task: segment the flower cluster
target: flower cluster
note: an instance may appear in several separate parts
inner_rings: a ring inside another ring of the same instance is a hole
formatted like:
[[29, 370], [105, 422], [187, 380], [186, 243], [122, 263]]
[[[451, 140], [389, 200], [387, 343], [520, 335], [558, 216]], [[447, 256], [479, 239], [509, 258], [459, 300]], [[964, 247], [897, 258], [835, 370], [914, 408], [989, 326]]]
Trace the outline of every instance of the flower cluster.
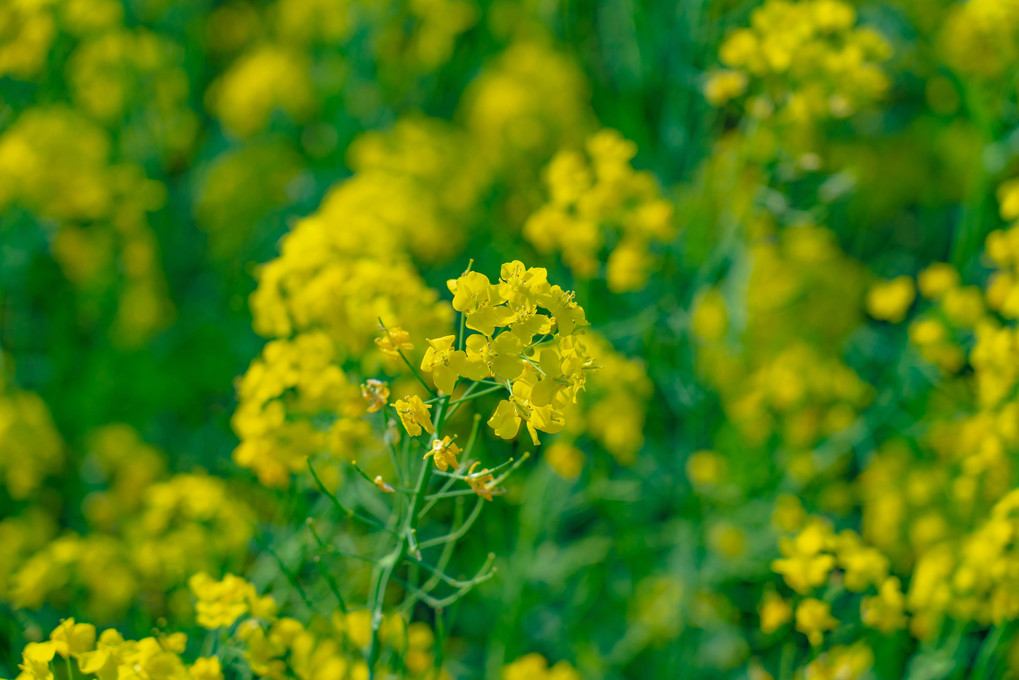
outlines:
[[67, 673], [73, 673], [71, 663], [83, 677], [101, 680], [129, 677], [138, 680], [223, 680], [220, 658], [214, 656], [197, 658], [190, 666], [182, 659], [188, 638], [182, 633], [166, 634], [136, 640], [126, 639], [115, 629], [107, 629], [97, 636], [95, 625], [80, 623], [71, 618], [63, 621], [52, 631], [48, 641], [29, 643], [22, 651], [21, 680], [53, 680], [57, 657], [62, 657], [67, 665]]
[[[193, 576], [190, 583], [195, 599], [198, 624], [208, 629], [232, 627], [229, 640], [241, 653], [251, 672], [259, 677], [281, 680], [293, 676], [301, 680], [318, 680], [324, 677], [355, 678], [368, 677], [368, 668], [361, 651], [371, 644], [372, 621], [369, 611], [337, 609], [327, 619], [317, 619], [308, 626], [293, 618], [278, 615], [278, 605], [270, 595], [259, 596], [252, 583], [229, 573], [220, 581], [216, 581], [203, 572]], [[431, 629], [423, 623], [407, 624], [403, 618], [386, 616], [381, 623], [379, 640], [385, 648], [383, 656], [388, 664], [398, 664], [413, 678], [449, 678], [445, 670], [436, 668], [434, 650], [435, 638]], [[392, 666], [378, 670], [385, 672]]]
[[780, 546], [782, 557], [773, 561], [771, 567], [774, 572], [782, 576], [786, 584], [802, 598], [795, 608], [795, 616], [791, 606], [774, 594], [767, 596], [760, 607], [762, 628], [770, 634], [794, 617], [796, 629], [807, 636], [812, 646], [820, 645], [826, 632], [838, 626], [839, 621], [831, 617], [831, 604], [816, 597], [820, 588], [827, 585], [833, 573], [837, 569], [845, 589], [853, 593], [879, 590], [880, 594], [862, 599], [862, 616], [865, 624], [884, 629], [890, 618], [901, 619], [902, 607], [896, 612], [889, 612], [887, 606], [890, 597], [897, 591], [901, 605], [902, 595], [898, 588], [898, 579], [889, 576], [889, 560], [878, 550], [865, 544], [855, 531], [845, 530], [836, 535], [827, 523], [815, 519], [804, 524], [794, 538], [783, 537]]
[[844, 118], [882, 98], [889, 87], [889, 80], [879, 64], [890, 56], [889, 43], [872, 29], [856, 28], [856, 11], [851, 4], [842, 0], [768, 0], [751, 14], [750, 27], [735, 30], [721, 43], [719, 59], [727, 69], [714, 73], [706, 84], [706, 96], [716, 106], [738, 98], [743, 100], [747, 114], [758, 119], [776, 118], [781, 123], [800, 125], [832, 118]]
[[[274, 340], [266, 345], [260, 358], [252, 363], [238, 385], [239, 404], [231, 424], [242, 441], [233, 454], [238, 465], [254, 470], [262, 484], [269, 486], [287, 485], [291, 474], [304, 468], [307, 456], [329, 449], [338, 455], [350, 450], [371, 433], [368, 423], [358, 418], [367, 411], [359, 387], [350, 381], [338, 365], [334, 341], [324, 332], [310, 332], [299, 335], [293, 340]], [[322, 414], [331, 414], [330, 422], [321, 427]]]
[[615, 292], [639, 290], [646, 284], [649, 273], [655, 268], [655, 262], [649, 251], [650, 244], [670, 241], [675, 233], [672, 204], [663, 197], [655, 179], [650, 173], [633, 170], [631, 162], [636, 153], [636, 145], [613, 130], [605, 129], [588, 139], [586, 145], [587, 156], [577, 151], [560, 151], [545, 170], [550, 202], [530, 217], [524, 227], [523, 236], [542, 253], [561, 253], [563, 260], [578, 278], [592, 278], [600, 274], [601, 251], [607, 246], [611, 249], [604, 274], [610, 289]]
[[274, 600], [268, 596], [259, 597], [253, 585], [241, 578], [229, 573], [220, 581], [213, 580], [205, 571], [193, 574], [188, 583], [191, 591], [196, 599], [196, 615], [198, 624], [210, 630], [222, 627], [229, 627], [241, 617], [247, 615], [257, 618], [273, 618], [277, 610]]
[[594, 365], [580, 337], [587, 323], [583, 310], [575, 301], [572, 293], [548, 282], [546, 269], [526, 268], [519, 260], [502, 265], [499, 282], [493, 284], [483, 273], [468, 272], [449, 283], [454, 309], [463, 315], [465, 327], [478, 332], [466, 338], [463, 349], [454, 349], [455, 335], [428, 340], [430, 346], [421, 363], [421, 369], [430, 374], [437, 388], [447, 394], [452, 394], [460, 377], [476, 382], [489, 380], [506, 387], [511, 395], [499, 403], [488, 423], [498, 437], [512, 440], [524, 423], [534, 444], [538, 445], [538, 431], [557, 434], [565, 425], [565, 410], [574, 403]]
[[[9, 550], [0, 561], [0, 600], [26, 610], [35, 610], [46, 604], [62, 604], [76, 597], [91, 620], [115, 620], [142, 598], [153, 612], [178, 618], [181, 614], [176, 593], [194, 569], [215, 569], [226, 563], [237, 563], [246, 552], [253, 529], [255, 515], [247, 503], [233, 496], [227, 484], [221, 479], [197, 473], [168, 476], [164, 454], [140, 440], [136, 432], [125, 425], [111, 425], [92, 432], [86, 443], [81, 466], [60, 467], [59, 473], [66, 474], [87, 468], [96, 482], [101, 482], [73, 512], [81, 514], [87, 522], [87, 532], [60, 530], [48, 498], [40, 497], [21, 514], [0, 520], [0, 534]], [[41, 434], [34, 439], [37, 446], [48, 440]]]

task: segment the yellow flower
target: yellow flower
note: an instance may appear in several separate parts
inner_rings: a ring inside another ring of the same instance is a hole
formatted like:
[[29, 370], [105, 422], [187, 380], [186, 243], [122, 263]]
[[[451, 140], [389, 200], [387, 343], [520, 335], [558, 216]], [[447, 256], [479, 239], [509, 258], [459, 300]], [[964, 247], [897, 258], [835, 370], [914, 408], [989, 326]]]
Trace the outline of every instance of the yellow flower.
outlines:
[[691, 330], [698, 339], [709, 342], [717, 342], [723, 338], [728, 328], [729, 320], [724, 298], [719, 290], [713, 286], [698, 292], [694, 300], [694, 307], [691, 319]]
[[410, 339], [410, 333], [399, 327], [390, 327], [388, 328], [381, 328], [382, 333], [379, 338], [375, 338], [375, 342], [379, 349], [390, 356], [399, 357], [402, 350], [413, 350], [414, 346]]
[[117, 678], [120, 652], [125, 643], [123, 638], [115, 629], [107, 629], [99, 637], [97, 647], [94, 651], [82, 653], [78, 660], [79, 669], [84, 673], [90, 675], [98, 675], [101, 680], [110, 680]]
[[194, 664], [187, 668], [192, 680], [223, 680], [223, 675], [220, 661], [218, 657], [204, 657], [196, 659]]
[[780, 628], [792, 619], [793, 613], [792, 607], [789, 602], [773, 591], [769, 591], [765, 596], [758, 607], [761, 631], [766, 634], [771, 634]]
[[74, 618], [65, 619], [51, 634], [50, 639], [54, 643], [56, 652], [65, 658], [69, 656], [77, 658], [80, 654], [91, 651], [95, 645], [96, 633], [94, 625], [84, 623], [76, 624]]
[[467, 481], [474, 492], [488, 501], [492, 501], [492, 486], [495, 481], [494, 476], [487, 468], [475, 474], [474, 470], [481, 463], [477, 460], [471, 466], [468, 473]]
[[906, 276], [901, 276], [890, 281], [880, 282], [871, 287], [867, 294], [866, 301], [866, 307], [869, 314], [875, 319], [895, 323], [901, 321], [905, 316], [915, 297], [915, 287], [912, 279]]
[[876, 549], [865, 545], [857, 534], [850, 530], [845, 530], [839, 534], [835, 541], [835, 549], [839, 564], [844, 571], [845, 586], [849, 591], [860, 592], [871, 586], [881, 584], [887, 576], [889, 567], [889, 560]]
[[497, 286], [491, 283], [487, 276], [478, 272], [467, 272], [449, 285], [454, 295], [452, 306], [455, 310], [464, 314], [466, 327], [481, 333], [486, 336], [491, 337], [496, 326], [504, 326], [512, 320], [513, 312], [507, 307], [500, 304], [505, 301]]
[[836, 646], [825, 652], [809, 663], [803, 671], [802, 677], [814, 680], [858, 680], [864, 677], [870, 677], [869, 671], [873, 665], [874, 659], [873, 651], [864, 642], [857, 642], [850, 646]]
[[488, 424], [497, 436], [504, 439], [513, 439], [517, 435], [522, 420], [521, 411], [522, 407], [512, 399], [508, 400], [502, 400], [497, 406], [495, 411], [488, 421]]
[[419, 436], [423, 430], [431, 434], [434, 430], [429, 413], [431, 406], [426, 404], [417, 395], [409, 395], [391, 405], [397, 412], [407, 432], [412, 436]]
[[25, 675], [34, 680], [52, 680], [54, 676], [50, 667], [50, 663], [53, 659], [56, 652], [56, 644], [53, 642], [29, 643], [22, 652], [23, 662], [20, 667]]
[[451, 467], [456, 469], [458, 466], [457, 456], [462, 452], [456, 444], [449, 436], [445, 436], [442, 440], [435, 439], [432, 443], [431, 449], [424, 455], [424, 460], [431, 456], [437, 468], [442, 471], [446, 471]]
[[456, 338], [455, 334], [427, 340], [429, 347], [426, 351], [420, 366], [421, 370], [431, 373], [434, 382], [437, 388], [447, 395], [453, 393], [457, 379], [457, 373], [450, 365], [451, 354], [464, 354], [453, 349], [453, 344]]
[[840, 621], [831, 616], [831, 607], [828, 603], [812, 598], [807, 598], [798, 605], [795, 613], [796, 629], [807, 636], [812, 646], [819, 646], [823, 640], [824, 632], [834, 629]]
[[771, 565], [772, 571], [783, 576], [787, 584], [799, 593], [804, 594], [825, 582], [830, 572], [835, 566], [836, 561], [834, 556], [825, 552], [831, 540], [831, 529], [823, 523], [815, 522], [808, 525], [792, 540], [785, 538], [780, 542], [780, 548], [784, 557], [773, 561]]
[[953, 266], [946, 263], [933, 263], [919, 274], [917, 281], [920, 292], [927, 299], [938, 299], [949, 290], [959, 285], [960, 276], [958, 272]]
[[1000, 214], [1003, 220], [1011, 220], [1019, 218], [1019, 179], [1010, 179], [1000, 185], [997, 191], [997, 195], [1000, 206]]
[[905, 627], [907, 623], [905, 612], [905, 597], [901, 590], [899, 579], [895, 577], [890, 577], [881, 585], [877, 596], [863, 597], [861, 604], [861, 618], [864, 624], [886, 633], [890, 633]]
[[191, 577], [189, 586], [197, 601], [196, 608], [198, 624], [210, 630], [232, 625], [237, 619], [249, 612], [254, 616], [271, 616], [275, 614], [275, 604], [270, 597], [258, 598], [253, 585], [242, 578], [229, 573], [220, 581], [216, 581], [203, 571]]
[[367, 412], [372, 413], [379, 411], [386, 406], [386, 401], [390, 395], [390, 391], [387, 383], [376, 379], [368, 379], [365, 383], [361, 385], [361, 392], [363, 397], [368, 403]]
[[512, 332], [504, 332], [492, 339], [479, 335], [472, 335], [467, 338], [465, 345], [466, 351], [453, 353], [449, 362], [461, 376], [476, 381], [491, 377], [493, 374], [505, 380], [512, 380], [518, 377], [523, 370], [524, 361], [519, 357], [524, 347], [518, 335]]

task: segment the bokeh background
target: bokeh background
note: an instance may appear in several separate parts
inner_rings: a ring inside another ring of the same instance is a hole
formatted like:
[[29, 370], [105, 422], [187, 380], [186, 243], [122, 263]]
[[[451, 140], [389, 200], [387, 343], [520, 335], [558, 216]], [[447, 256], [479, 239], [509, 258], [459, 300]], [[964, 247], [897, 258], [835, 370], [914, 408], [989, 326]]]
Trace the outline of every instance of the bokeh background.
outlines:
[[[503, 261], [543, 267], [584, 306], [600, 366], [564, 432], [531, 442], [494, 442], [485, 453], [492, 464], [532, 451], [451, 559], [462, 575], [493, 552], [499, 574], [456, 602], [438, 664], [452, 678], [900, 678], [1009, 677], [1019, 665], [1016, 457], [1019, 452], [1019, 232], [1009, 226], [1019, 215], [1019, 4], [1011, 0], [654, 0], [527, 1], [390, 0], [0, 0], [0, 677], [17, 677], [23, 649], [70, 616], [138, 638], [159, 630], [190, 632], [185, 658], [208, 654], [187, 583], [194, 573], [241, 574], [304, 624], [330, 616], [328, 573], [356, 601], [367, 576], [348, 562], [323, 558], [304, 525], [310, 516], [341, 546], [348, 531], [306, 472], [310, 456], [343, 501], [375, 511], [377, 501], [349, 463], [361, 459], [373, 475], [371, 433], [344, 389], [374, 376], [407, 381], [373, 345], [380, 315], [415, 333], [419, 362], [425, 339], [454, 331], [446, 282], [470, 266], [495, 278]], [[339, 387], [302, 387], [328, 366], [346, 373]], [[228, 677], [260, 676], [238, 654], [222, 661]], [[331, 632], [356, 648], [361, 621]], [[311, 666], [286, 668], [283, 677], [320, 680]], [[420, 606], [409, 618], [435, 628], [434, 614]], [[54, 664], [56, 676], [89, 675]]]

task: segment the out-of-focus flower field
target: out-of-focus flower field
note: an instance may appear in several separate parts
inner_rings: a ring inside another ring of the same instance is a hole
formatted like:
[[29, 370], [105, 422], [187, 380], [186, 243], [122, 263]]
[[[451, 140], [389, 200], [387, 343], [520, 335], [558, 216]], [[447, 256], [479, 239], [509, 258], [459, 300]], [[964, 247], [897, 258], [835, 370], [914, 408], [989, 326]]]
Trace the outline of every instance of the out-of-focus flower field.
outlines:
[[758, 680], [1019, 678], [1019, 0], [0, 0], [0, 677], [23, 680], [556, 680], [701, 677]]

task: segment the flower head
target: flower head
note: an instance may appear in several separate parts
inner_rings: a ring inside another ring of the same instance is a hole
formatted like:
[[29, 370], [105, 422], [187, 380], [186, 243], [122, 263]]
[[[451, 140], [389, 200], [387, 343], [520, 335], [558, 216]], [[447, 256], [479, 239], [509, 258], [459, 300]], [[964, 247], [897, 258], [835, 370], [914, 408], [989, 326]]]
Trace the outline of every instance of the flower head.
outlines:
[[386, 402], [390, 395], [390, 391], [387, 383], [383, 381], [375, 379], [368, 379], [365, 383], [361, 385], [361, 392], [363, 397], [368, 403], [367, 411], [370, 413], [378, 412], [385, 406]]
[[480, 462], [476, 461], [471, 466], [468, 472], [467, 481], [470, 486], [475, 493], [488, 501], [492, 501], [493, 487], [495, 480], [493, 475], [487, 468], [477, 473], [474, 472]]
[[455, 469], [459, 466], [457, 456], [462, 452], [456, 444], [449, 436], [445, 436], [442, 440], [435, 439], [432, 443], [431, 449], [424, 455], [424, 460], [431, 456], [437, 468], [442, 471], [445, 471], [451, 467]]
[[380, 337], [376, 338], [375, 342], [381, 351], [391, 356], [398, 357], [402, 350], [413, 350], [414, 346], [410, 340], [410, 333], [399, 327], [380, 327], [381, 333]]
[[431, 406], [426, 404], [417, 395], [411, 395], [397, 401], [391, 405], [397, 412], [407, 432], [412, 436], [419, 436], [423, 430], [433, 434], [434, 430], [429, 413]]

